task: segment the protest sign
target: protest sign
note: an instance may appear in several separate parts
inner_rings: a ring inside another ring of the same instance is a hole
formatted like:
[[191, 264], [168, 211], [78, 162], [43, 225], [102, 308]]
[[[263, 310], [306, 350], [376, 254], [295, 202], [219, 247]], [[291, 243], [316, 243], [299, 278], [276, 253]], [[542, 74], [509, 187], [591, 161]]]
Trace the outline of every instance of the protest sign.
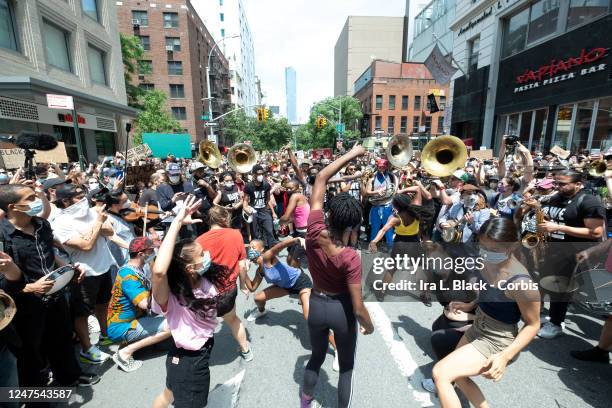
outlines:
[[149, 165], [135, 166], [131, 166], [127, 167], [126, 171], [126, 175], [124, 184], [127, 186], [134, 186], [141, 182], [148, 183], [150, 177], [155, 171], [154, 164], [147, 164]]
[[150, 154], [151, 156], [152, 151], [148, 144], [144, 143], [133, 147], [127, 151], [127, 162], [134, 162], [142, 159], [146, 159]]
[[54, 149], [45, 151], [37, 150], [34, 158], [35, 162], [40, 163], [68, 163], [69, 161], [66, 150], [64, 142], [58, 142], [58, 145]]
[[488, 160], [493, 159], [493, 150], [491, 149], [486, 149], [482, 150], [471, 150], [470, 153], [470, 158], [475, 158], [483, 160]]

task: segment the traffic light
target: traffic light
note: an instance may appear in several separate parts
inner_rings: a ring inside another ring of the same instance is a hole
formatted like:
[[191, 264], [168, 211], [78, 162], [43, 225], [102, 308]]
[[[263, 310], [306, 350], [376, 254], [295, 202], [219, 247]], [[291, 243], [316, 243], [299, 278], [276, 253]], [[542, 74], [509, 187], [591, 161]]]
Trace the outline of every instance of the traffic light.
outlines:
[[268, 120], [269, 116], [269, 107], [268, 109], [267, 107], [262, 109], [263, 113], [263, 120], [266, 121]]
[[257, 119], [260, 123], [264, 118], [264, 113], [262, 108], [257, 108]]
[[327, 119], [324, 117], [320, 118], [322, 119], [322, 127], [325, 127], [327, 124]]

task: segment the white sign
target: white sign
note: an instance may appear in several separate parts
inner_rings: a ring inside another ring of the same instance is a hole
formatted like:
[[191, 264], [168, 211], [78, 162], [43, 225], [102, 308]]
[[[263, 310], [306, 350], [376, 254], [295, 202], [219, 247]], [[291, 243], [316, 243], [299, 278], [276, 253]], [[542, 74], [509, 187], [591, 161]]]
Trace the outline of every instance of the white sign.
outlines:
[[214, 143], [217, 143], [217, 136], [215, 135], [208, 135], [208, 140]]
[[428, 69], [433, 77], [438, 83], [443, 85], [448, 83], [457, 70], [452, 65], [444, 56], [436, 44], [432, 50], [430, 54], [424, 62], [424, 64]]
[[445, 107], [444, 118], [443, 123], [443, 127], [447, 132], [450, 130], [452, 117], [452, 104], [447, 103]]
[[73, 110], [74, 106], [73, 97], [67, 95], [47, 94], [47, 103], [49, 108], [56, 109], [66, 109]]

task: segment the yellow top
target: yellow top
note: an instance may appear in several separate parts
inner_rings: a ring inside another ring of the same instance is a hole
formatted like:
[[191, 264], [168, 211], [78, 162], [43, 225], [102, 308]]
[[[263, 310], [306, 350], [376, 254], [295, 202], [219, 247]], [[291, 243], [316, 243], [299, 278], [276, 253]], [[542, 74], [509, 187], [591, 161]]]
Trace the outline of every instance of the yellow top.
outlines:
[[407, 226], [404, 225], [400, 217], [400, 225], [395, 227], [395, 232], [397, 235], [404, 236], [408, 236], [417, 235], [419, 232], [419, 221], [418, 219], [414, 219], [412, 223], [411, 223]]

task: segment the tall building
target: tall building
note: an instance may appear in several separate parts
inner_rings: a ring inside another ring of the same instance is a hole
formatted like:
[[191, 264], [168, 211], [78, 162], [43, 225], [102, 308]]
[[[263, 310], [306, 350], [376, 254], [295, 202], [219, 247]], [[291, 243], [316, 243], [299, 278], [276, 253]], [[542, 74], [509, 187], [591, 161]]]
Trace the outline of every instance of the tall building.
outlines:
[[[402, 63], [374, 60], [356, 81], [354, 86], [355, 92], [354, 97], [360, 101], [364, 115], [361, 124], [362, 136], [367, 137], [377, 133], [392, 135], [400, 134], [429, 136], [444, 134], [444, 117], [448, 85], [444, 86], [437, 84], [426, 67], [421, 63]], [[431, 114], [427, 94], [434, 94], [439, 111]]]
[[297, 123], [296, 88], [296, 70], [292, 67], [285, 67], [285, 84], [286, 104], [287, 118], [289, 123], [293, 124]]
[[453, 39], [454, 35], [453, 31], [449, 29], [450, 25], [455, 19], [456, 0], [433, 0], [423, 7], [414, 17], [412, 28], [412, 37], [409, 48], [408, 61], [415, 62], [423, 62], [430, 54], [435, 44], [437, 43], [442, 53], [446, 55], [451, 53], [453, 48]]
[[[193, 4], [204, 23], [210, 30], [211, 34], [229, 61], [232, 96], [232, 103], [239, 106], [246, 107], [245, 111], [247, 115], [255, 116], [255, 109], [251, 108], [258, 104], [258, 96], [256, 80], [254, 46], [252, 34], [248, 22], [243, 0], [196, 0]], [[239, 36], [239, 38], [230, 38], [234, 36]]]
[[381, 17], [359, 16], [349, 16], [346, 21], [336, 43], [334, 53], [334, 96], [353, 95], [353, 85], [355, 81], [374, 59], [380, 59], [401, 62], [403, 53], [404, 29], [405, 17]]
[[[193, 143], [207, 138], [204, 117], [209, 114], [209, 103], [211, 103], [213, 119], [231, 108], [231, 94], [228, 62], [219, 48], [214, 49], [210, 62], [207, 57], [214, 45], [214, 40], [188, 0], [166, 0], [163, 6], [138, 0], [125, 0], [116, 3], [120, 31], [126, 35], [138, 36], [145, 50], [145, 54], [142, 64], [149, 67], [149, 73], [142, 72], [134, 80], [142, 87], [148, 90], [156, 89], [165, 92], [168, 96], [168, 104], [174, 117], [180, 121], [184, 132], [189, 133]], [[206, 67], [210, 63], [211, 101], [207, 100], [207, 88]], [[230, 144], [224, 138], [219, 126], [215, 130], [219, 144]]]
[[26, 0], [16, 1], [0, 0], [0, 117], [0, 134], [15, 134], [23, 130], [27, 130], [52, 134], [65, 144], [69, 160], [76, 162], [78, 158], [71, 111], [47, 108], [46, 94], [72, 95], [76, 109], [84, 156], [91, 161], [97, 160], [99, 156], [112, 155], [118, 150], [124, 150], [126, 138], [125, 125], [138, 113], [127, 106], [120, 42], [117, 27], [117, 17], [114, 1], [78, 1], [66, 2], [51, 0]]

